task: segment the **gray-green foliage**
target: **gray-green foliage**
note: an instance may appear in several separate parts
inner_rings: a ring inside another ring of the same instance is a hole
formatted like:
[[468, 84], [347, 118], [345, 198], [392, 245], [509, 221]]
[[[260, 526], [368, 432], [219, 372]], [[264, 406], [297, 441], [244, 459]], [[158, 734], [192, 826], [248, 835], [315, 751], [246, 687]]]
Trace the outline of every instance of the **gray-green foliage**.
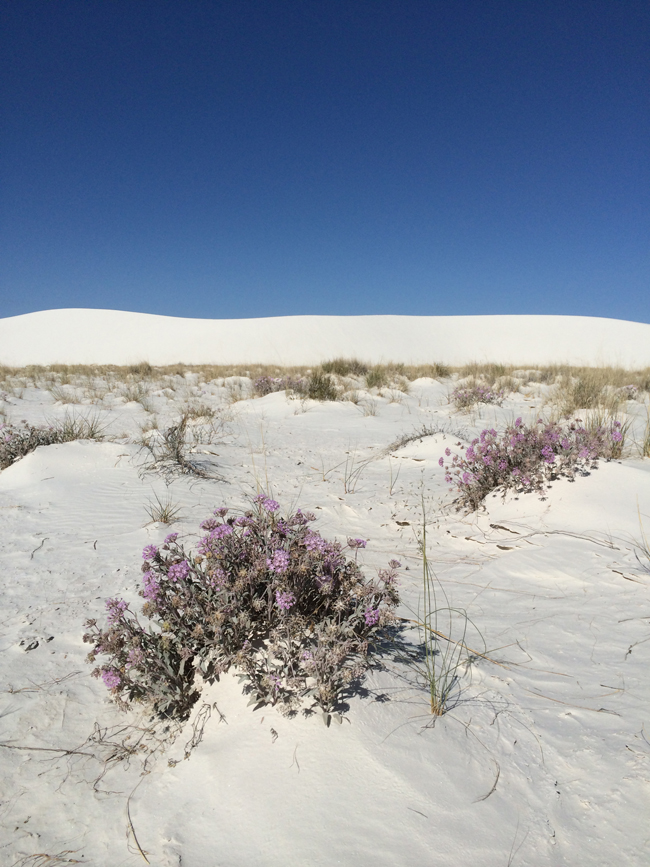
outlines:
[[143, 554], [143, 615], [150, 623], [145, 626], [123, 600], [111, 599], [107, 601], [108, 623], [104, 629], [92, 620], [83, 639], [94, 646], [88, 659], [107, 658], [95, 671], [123, 707], [134, 701], [150, 703], [158, 714], [186, 718], [197, 698], [196, 674], [210, 683], [234, 666], [245, 683], [253, 704], [273, 704], [290, 715], [305, 701], [329, 715], [336, 710], [345, 691], [364, 673], [382, 630], [394, 623], [393, 611], [399, 600], [395, 585], [399, 563], [394, 561], [373, 580], [366, 579], [356, 561], [357, 549], [365, 546], [364, 540], [348, 539], [348, 548], [355, 556], [347, 559], [341, 544], [327, 541], [308, 527], [315, 516], [299, 511], [284, 518], [278, 515], [278, 504], [261, 494], [248, 514], [225, 520], [228, 509], [220, 509], [200, 526], [208, 533], [200, 542], [196, 556], [187, 551], [172, 533], [160, 549], [148, 545]]
[[40, 446], [49, 445], [82, 439], [103, 440], [103, 427], [98, 417], [76, 417], [71, 415], [65, 417], [63, 421], [48, 427], [39, 427], [23, 422], [19, 424], [0, 424], [0, 470], [4, 469]]
[[321, 370], [315, 370], [309, 378], [307, 396], [311, 399], [321, 401], [335, 401], [339, 399], [339, 395], [333, 377]]

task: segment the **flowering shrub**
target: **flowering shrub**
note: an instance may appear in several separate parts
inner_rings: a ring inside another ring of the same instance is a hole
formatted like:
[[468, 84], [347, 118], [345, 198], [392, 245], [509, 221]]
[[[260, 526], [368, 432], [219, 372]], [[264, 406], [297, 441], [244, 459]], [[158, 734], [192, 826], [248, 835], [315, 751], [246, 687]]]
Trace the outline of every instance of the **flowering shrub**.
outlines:
[[[608, 459], [620, 457], [624, 436], [620, 421], [613, 421], [586, 429], [578, 418], [563, 428], [559, 423], [538, 421], [536, 425], [526, 426], [520, 417], [500, 435], [493, 429], [483, 430], [479, 438], [474, 439], [463, 455], [454, 455], [450, 463], [442, 456], [438, 463], [446, 469], [446, 482], [454, 483], [459, 493], [458, 504], [471, 510], [476, 510], [487, 494], [498, 488], [514, 489], [518, 492], [541, 492], [547, 482], [562, 476], [573, 479], [578, 472], [585, 473], [601, 457]], [[447, 448], [444, 455], [451, 458], [451, 450]]]
[[253, 385], [254, 393], [258, 396], [265, 396], [268, 394], [281, 391], [294, 391], [300, 394], [306, 393], [308, 386], [305, 380], [299, 377], [287, 376], [279, 377], [262, 376], [254, 380]]
[[206, 533], [199, 543], [196, 556], [186, 551], [174, 533], [168, 536], [160, 549], [152, 545], [145, 547], [141, 595], [146, 600], [141, 613], [150, 621], [146, 627], [123, 600], [108, 599], [108, 625], [102, 629], [95, 620], [88, 621], [84, 641], [93, 644], [89, 662], [101, 655], [106, 659], [92, 674], [101, 678], [122, 707], [133, 701], [150, 701], [158, 714], [186, 718], [199, 695], [194, 683], [198, 672], [205, 681], [212, 682], [233, 665], [247, 684], [252, 703], [278, 705], [283, 712], [294, 713], [305, 698], [328, 714], [337, 706], [343, 690], [366, 670], [379, 631], [394, 622], [393, 610], [399, 601], [395, 585], [399, 563], [393, 560], [375, 581], [366, 579], [356, 561], [356, 551], [367, 544], [362, 539], [348, 539], [347, 549], [355, 552], [355, 559], [347, 558], [340, 543], [327, 541], [309, 527], [315, 516], [301, 511], [281, 518], [278, 503], [262, 495], [253, 500], [253, 509], [242, 516], [225, 518], [229, 510], [220, 508], [200, 526]]
[[501, 405], [506, 395], [505, 389], [492, 389], [480, 383], [472, 383], [474, 384], [457, 386], [451, 394], [450, 399], [458, 409], [468, 409], [479, 403]]
[[40, 446], [66, 442], [84, 438], [101, 439], [101, 432], [95, 419], [76, 419], [66, 418], [60, 426], [40, 427], [30, 425], [24, 420], [17, 424], [0, 424], [0, 470], [7, 468], [16, 461], [33, 451]]

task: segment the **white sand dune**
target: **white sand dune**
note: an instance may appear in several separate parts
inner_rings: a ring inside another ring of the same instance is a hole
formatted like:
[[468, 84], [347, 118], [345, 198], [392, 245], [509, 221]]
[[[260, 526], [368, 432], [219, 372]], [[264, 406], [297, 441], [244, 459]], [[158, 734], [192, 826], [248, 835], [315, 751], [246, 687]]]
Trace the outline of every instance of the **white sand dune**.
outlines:
[[188, 319], [111, 310], [79, 309], [58, 309], [0, 319], [0, 364], [19, 366], [30, 364], [128, 364], [146, 361], [159, 366], [179, 362], [190, 364], [233, 364], [264, 363], [284, 365], [312, 365], [334, 357], [357, 357], [371, 363], [396, 362], [419, 364], [437, 362], [453, 365], [485, 361], [526, 365], [561, 363], [596, 365], [609, 364], [633, 369], [650, 366], [650, 324], [609, 319], [573, 316], [514, 315], [510, 316], [296, 316], [233, 320]]
[[[55, 423], [68, 413], [99, 414], [113, 442], [74, 442], [42, 447], [0, 472], [0, 866], [17, 867], [70, 863], [130, 867], [147, 863], [161, 867], [462, 867], [647, 867], [650, 796], [650, 599], [650, 562], [634, 544], [641, 540], [640, 519], [650, 531], [650, 460], [633, 456], [601, 465], [587, 477], [556, 481], [546, 496], [488, 497], [483, 511], [466, 516], [456, 512], [438, 458], [487, 427], [500, 427], [518, 415], [535, 420], [551, 387], [531, 382], [498, 406], [458, 415], [447, 399], [451, 382], [422, 378], [408, 389], [360, 390], [359, 403], [299, 401], [281, 392], [233, 402], [228, 382], [170, 375], [141, 383], [148, 399], [136, 403], [111, 379], [76, 406], [60, 404], [47, 386], [17, 375], [0, 388], [0, 411], [8, 422]], [[143, 545], [160, 544], [170, 529], [146, 513], [155, 496], [169, 499], [181, 510], [174, 528], [188, 548], [196, 548], [199, 522], [223, 504], [238, 514], [261, 487], [272, 493], [286, 511], [297, 506], [316, 512], [316, 527], [327, 539], [367, 538], [359, 559], [369, 576], [395, 556], [400, 560], [400, 614], [410, 619], [421, 604], [421, 560], [415, 533], [427, 503], [429, 556], [450, 606], [465, 610], [477, 628], [464, 636], [462, 618], [439, 622], [440, 630], [490, 653], [461, 666], [452, 709], [433, 725], [426, 690], [406, 661], [390, 657], [385, 671], [370, 671], [341, 724], [325, 727], [319, 717], [284, 718], [273, 706], [253, 711], [232, 673], [205, 689], [189, 721], [175, 737], [137, 707], [119, 712], [101, 682], [91, 677], [81, 637], [88, 617], [105, 623], [107, 597], [122, 596], [139, 613]], [[448, 361], [476, 358], [648, 364], [647, 324], [550, 317], [412, 319], [405, 317], [297, 318], [213, 323], [104, 311], [53, 311], [0, 321], [1, 360], [14, 364], [54, 361], [312, 361], [337, 354]], [[203, 458], [215, 462], [219, 479], [145, 473], [138, 441], [149, 427], [164, 429], [193, 401], [211, 406], [225, 428]], [[648, 394], [626, 403], [630, 440], [644, 432]], [[426, 351], [432, 334], [439, 333], [438, 351]], [[523, 319], [538, 343], [522, 338]]]

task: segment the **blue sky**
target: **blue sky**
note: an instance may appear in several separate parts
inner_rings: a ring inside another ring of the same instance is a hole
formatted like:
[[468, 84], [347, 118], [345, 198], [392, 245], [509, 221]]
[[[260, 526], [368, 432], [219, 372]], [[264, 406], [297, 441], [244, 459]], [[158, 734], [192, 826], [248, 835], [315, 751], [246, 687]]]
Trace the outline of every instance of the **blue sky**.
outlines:
[[58, 307], [101, 307], [191, 317], [225, 318], [301, 314], [401, 313], [418, 315], [535, 313], [591, 315], [650, 322], [650, 7], [647, 2], [438, 0], [227, 0], [137, 0], [7, 0], [0, 9], [0, 317]]

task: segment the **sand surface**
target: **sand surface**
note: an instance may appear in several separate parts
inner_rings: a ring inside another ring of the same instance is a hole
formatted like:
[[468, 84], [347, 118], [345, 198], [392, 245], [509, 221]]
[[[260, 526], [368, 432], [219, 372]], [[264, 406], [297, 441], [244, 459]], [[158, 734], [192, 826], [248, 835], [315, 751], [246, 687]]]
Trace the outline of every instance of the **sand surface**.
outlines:
[[[454, 510], [438, 457], [486, 426], [500, 426], [517, 415], [534, 420], [545, 395], [533, 387], [467, 416], [448, 405], [449, 381], [417, 380], [406, 394], [392, 389], [366, 394], [359, 404], [290, 400], [284, 392], [234, 402], [227, 383], [200, 383], [190, 376], [151, 392], [147, 412], [140, 403], [119, 401], [71, 408], [78, 413], [99, 412], [113, 441], [43, 446], [0, 473], [0, 555], [3, 601], [0, 623], [0, 864], [9, 865], [82, 863], [110, 867], [148, 863], [165, 867], [268, 867], [417, 865], [503, 867], [646, 865], [647, 861], [650, 765], [650, 560], [637, 557], [642, 525], [650, 538], [650, 462], [631, 455], [621, 462], [603, 463], [586, 478], [556, 482], [544, 500], [535, 495], [488, 498], [485, 511], [465, 517]], [[91, 678], [82, 637], [86, 618], [105, 618], [105, 599], [119, 594], [137, 606], [142, 546], [161, 542], [171, 528], [149, 520], [147, 504], [169, 496], [182, 512], [174, 528], [191, 547], [199, 537], [198, 523], [220, 505], [241, 511], [259, 489], [273, 494], [285, 510], [299, 506], [318, 515], [316, 527], [326, 538], [368, 538], [362, 560], [369, 575], [395, 557], [400, 560], [401, 614], [409, 618], [421, 602], [421, 562], [414, 533], [422, 523], [422, 495], [428, 512], [429, 555], [444, 594], [477, 625], [466, 641], [488, 647], [490, 661], [478, 658], [464, 666], [450, 712], [435, 721], [429, 713], [426, 692], [412, 669], [394, 657], [366, 679], [364, 692], [351, 697], [343, 724], [326, 727], [320, 717], [287, 719], [270, 707], [253, 712], [233, 675], [206, 689], [183, 730], [152, 723], [145, 713], [117, 711], [101, 682]], [[193, 399], [215, 408], [219, 435], [197, 455], [219, 478], [204, 479], [146, 471], [145, 455], [134, 441], [154, 418], [162, 430]], [[2, 400], [8, 421], [52, 422], [72, 411], [43, 390], [27, 387]], [[645, 419], [646, 406], [628, 402], [637, 435]], [[424, 425], [439, 432], [390, 447]]]

